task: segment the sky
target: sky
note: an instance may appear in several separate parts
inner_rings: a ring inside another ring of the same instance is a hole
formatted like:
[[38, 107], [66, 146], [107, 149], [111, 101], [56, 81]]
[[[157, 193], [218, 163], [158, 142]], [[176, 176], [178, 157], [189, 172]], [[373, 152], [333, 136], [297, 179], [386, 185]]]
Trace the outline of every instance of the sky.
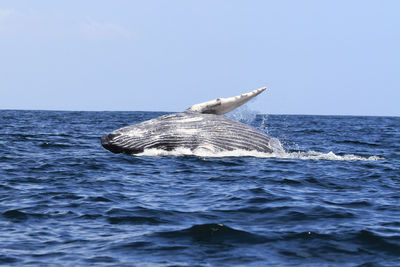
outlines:
[[272, 114], [357, 115], [400, 116], [400, 1], [337, 0], [267, 1], [206, 0], [92, 1], [46, 1], [0, 0], [0, 109], [86, 110], [182, 111], [194, 104], [221, 97], [230, 97], [265, 86], [269, 89], [248, 106], [261, 113]]

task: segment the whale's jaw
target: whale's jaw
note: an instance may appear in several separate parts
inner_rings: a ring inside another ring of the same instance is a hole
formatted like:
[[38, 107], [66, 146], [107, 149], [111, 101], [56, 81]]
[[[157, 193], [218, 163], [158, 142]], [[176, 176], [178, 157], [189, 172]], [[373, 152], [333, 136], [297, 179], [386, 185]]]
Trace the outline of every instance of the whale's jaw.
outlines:
[[118, 153], [131, 154], [135, 154], [143, 152], [143, 149], [135, 149], [127, 147], [122, 146], [116, 142], [115, 138], [119, 136], [119, 134], [111, 133], [110, 133], [101, 137], [101, 143], [103, 147], [111, 152], [118, 154]]

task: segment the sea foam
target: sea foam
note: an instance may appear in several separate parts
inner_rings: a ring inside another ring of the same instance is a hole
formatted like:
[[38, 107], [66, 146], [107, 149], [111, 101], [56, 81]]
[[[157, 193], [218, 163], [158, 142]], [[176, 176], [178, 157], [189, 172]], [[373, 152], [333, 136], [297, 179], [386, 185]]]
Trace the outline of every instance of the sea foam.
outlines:
[[292, 152], [276, 151], [271, 153], [267, 153], [256, 151], [238, 150], [214, 152], [207, 149], [199, 149], [191, 150], [187, 148], [178, 148], [171, 151], [167, 151], [159, 149], [148, 149], [136, 156], [148, 156], [152, 157], [167, 156], [194, 156], [206, 158], [235, 157], [245, 157], [268, 158], [293, 159], [310, 160], [320, 160], [343, 161], [371, 161], [384, 160], [385, 158], [377, 156], [362, 156], [351, 154], [337, 155], [333, 152], [324, 153], [315, 151], [308, 151], [304, 152], [302, 151]]

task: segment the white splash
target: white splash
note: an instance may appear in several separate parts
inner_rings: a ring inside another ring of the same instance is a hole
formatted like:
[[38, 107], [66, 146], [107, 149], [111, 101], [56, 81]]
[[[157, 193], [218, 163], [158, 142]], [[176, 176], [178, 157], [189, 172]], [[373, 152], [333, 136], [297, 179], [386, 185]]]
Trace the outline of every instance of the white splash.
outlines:
[[289, 159], [314, 160], [348, 161], [373, 161], [384, 160], [385, 158], [374, 156], [364, 157], [351, 154], [341, 155], [337, 155], [333, 152], [325, 153], [313, 151], [301, 152], [285, 152], [281, 150], [276, 151], [272, 153], [266, 153], [255, 151], [238, 150], [217, 152], [213, 152], [207, 149], [202, 148], [194, 150], [193, 151], [187, 148], [178, 148], [171, 151], [167, 151], [159, 149], [149, 149], [144, 151], [144, 152], [136, 155], [141, 156], [148, 156], [152, 157], [167, 156], [196, 156], [204, 158], [238, 157], [272, 158]]
[[257, 114], [261, 113], [260, 112], [253, 110], [250, 108], [249, 108], [248, 104], [246, 104], [226, 114], [225, 116], [236, 121], [237, 121], [250, 125], [256, 118]]

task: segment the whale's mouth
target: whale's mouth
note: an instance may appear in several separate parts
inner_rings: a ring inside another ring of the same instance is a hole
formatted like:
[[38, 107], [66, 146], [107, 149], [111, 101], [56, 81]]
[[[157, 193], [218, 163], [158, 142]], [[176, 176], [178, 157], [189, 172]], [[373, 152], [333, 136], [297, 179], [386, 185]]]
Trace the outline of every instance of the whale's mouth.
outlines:
[[123, 151], [124, 150], [120, 148], [122, 147], [119, 147], [113, 144], [112, 141], [118, 135], [110, 133], [111, 134], [107, 134], [101, 137], [101, 143], [104, 148], [114, 153], [122, 153]]
[[116, 153], [133, 154], [142, 153], [143, 151], [143, 149], [135, 149], [126, 147], [122, 147], [116, 144], [115, 145], [114, 139], [119, 136], [121, 135], [119, 134], [114, 133], [110, 133], [101, 137], [101, 143], [103, 147], [111, 152]]

